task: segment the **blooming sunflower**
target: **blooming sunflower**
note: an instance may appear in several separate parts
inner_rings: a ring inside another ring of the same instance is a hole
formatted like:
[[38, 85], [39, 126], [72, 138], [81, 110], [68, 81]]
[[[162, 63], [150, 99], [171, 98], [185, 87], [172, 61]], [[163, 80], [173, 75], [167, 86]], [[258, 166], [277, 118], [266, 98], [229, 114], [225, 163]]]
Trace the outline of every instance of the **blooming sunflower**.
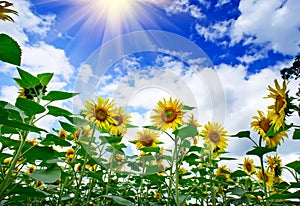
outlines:
[[89, 120], [89, 122], [94, 123], [100, 128], [102, 129], [109, 130], [109, 129], [111, 125], [114, 121], [113, 117], [114, 115], [114, 107], [115, 103], [110, 99], [105, 100], [104, 98], [98, 97], [98, 103], [96, 103], [93, 99], [91, 102], [87, 101], [85, 102], [85, 106], [87, 110], [88, 111], [83, 111], [82, 114], [86, 116]]
[[243, 166], [245, 172], [250, 175], [251, 174], [255, 172], [255, 166], [253, 160], [246, 157], [245, 157], [244, 161]]
[[33, 165], [29, 167], [28, 167], [26, 171], [26, 174], [30, 174], [29, 175], [33, 173], [36, 169], [37, 168]]
[[278, 157], [278, 154], [273, 155], [275, 156], [268, 156], [268, 155], [266, 156], [268, 161], [268, 165], [270, 169], [270, 171], [275, 175], [273, 176], [277, 178], [281, 175], [282, 171], [282, 161], [280, 157], [279, 155]]
[[254, 116], [251, 118], [256, 119], [252, 122], [251, 123], [251, 127], [252, 127], [254, 131], [258, 132], [266, 142], [266, 146], [269, 147], [273, 148], [281, 144], [281, 139], [282, 141], [284, 140], [283, 138], [284, 136], [287, 137], [287, 135], [286, 131], [279, 132], [277, 133], [273, 136], [268, 136], [266, 135], [267, 133], [270, 129], [272, 125], [272, 122], [269, 115], [269, 112], [267, 118], [262, 111], [258, 111], [259, 116]]
[[222, 166], [218, 168], [215, 174], [217, 176], [222, 178], [225, 182], [229, 182], [230, 180], [230, 173], [231, 173], [230, 169], [225, 166], [227, 165], [222, 165]]
[[262, 170], [259, 170], [257, 174], [258, 179], [260, 183], [263, 183], [263, 175], [265, 178], [266, 186], [270, 188], [272, 188], [273, 184], [273, 177], [271, 173], [266, 170], [264, 170], [264, 176]]
[[152, 130], [148, 129], [143, 129], [143, 131], [137, 132], [138, 136], [138, 138], [133, 141], [136, 145], [137, 149], [141, 149], [145, 147], [157, 147], [157, 143], [159, 142], [158, 137], [158, 133]]
[[113, 118], [115, 120], [111, 125], [110, 129], [110, 133], [113, 135], [122, 136], [127, 132], [127, 125], [130, 121], [130, 116], [125, 113], [123, 108], [121, 107], [120, 107], [116, 109]]
[[208, 122], [208, 123], [204, 125], [204, 130], [201, 132], [204, 138], [205, 144], [213, 151], [218, 147], [220, 151], [224, 151], [224, 150], [227, 146], [227, 142], [226, 144], [227, 138], [225, 138], [225, 136], [227, 133], [224, 129], [219, 123], [215, 122], [214, 123]]
[[277, 81], [278, 80], [274, 80], [275, 86], [275, 88], [268, 86], [268, 91], [269, 89], [270, 93], [266, 98], [272, 98], [275, 100], [274, 104], [268, 107], [270, 110], [270, 115], [271, 123], [274, 124], [274, 130], [277, 131], [278, 131], [280, 127], [284, 124], [285, 114], [285, 110], [287, 107], [287, 102], [286, 87], [286, 83], [284, 80], [282, 84], [282, 89], [279, 85]]
[[152, 110], [156, 113], [151, 117], [152, 119], [153, 125], [159, 127], [163, 132], [167, 129], [172, 128], [174, 132], [179, 126], [183, 124], [182, 117], [184, 112], [182, 110], [183, 105], [177, 98], [173, 101], [171, 97], [170, 98], [167, 102], [164, 98], [163, 101], [159, 101], [156, 108]]

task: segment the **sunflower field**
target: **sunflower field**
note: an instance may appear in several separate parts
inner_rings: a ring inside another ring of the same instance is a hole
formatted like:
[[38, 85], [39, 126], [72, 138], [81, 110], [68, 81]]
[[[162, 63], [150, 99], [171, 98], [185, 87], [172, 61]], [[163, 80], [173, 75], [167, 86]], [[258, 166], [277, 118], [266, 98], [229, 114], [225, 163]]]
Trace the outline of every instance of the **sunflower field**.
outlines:
[[[53, 73], [42, 73], [34, 75], [17, 66], [19, 76], [14, 79], [20, 90], [14, 105], [0, 100], [0, 205], [128, 205], [154, 205], [180, 206], [189, 205], [260, 205], [266, 206], [285, 205], [300, 205], [300, 161], [296, 160], [284, 165], [277, 149], [284, 143], [284, 139], [289, 138], [300, 141], [300, 130], [298, 125], [285, 123], [291, 115], [299, 115], [299, 94], [289, 94], [288, 81], [292, 81], [291, 74], [280, 80], [275, 80], [273, 85], [268, 86], [268, 97], [273, 103], [263, 111], [256, 111], [248, 131], [241, 131], [235, 134], [229, 134], [223, 126], [216, 122], [199, 123], [192, 113], [195, 108], [175, 98], [161, 99], [152, 111], [151, 120], [152, 124], [139, 127], [131, 124], [131, 115], [113, 99], [100, 97], [85, 100], [85, 108], [78, 114], [57, 106], [56, 102], [70, 100], [79, 93], [60, 91], [49, 91], [47, 86], [52, 81]], [[253, 143], [253, 148], [246, 153], [234, 172], [225, 163], [235, 159], [228, 157], [227, 145], [230, 139], [247, 139]], [[20, 66], [21, 50], [16, 42], [9, 36], [0, 33], [0, 47], [6, 46], [5, 54], [0, 50], [0, 61]], [[50, 131], [36, 126], [39, 121], [50, 116], [57, 118], [57, 127]], [[0, 11], [1, 20], [14, 21], [8, 14], [17, 14], [6, 7], [12, 6], [7, 2]], [[128, 143], [123, 140], [129, 130], [137, 131]], [[129, 144], [135, 147], [138, 153], [128, 152]], [[292, 178], [286, 179], [282, 176], [287, 172]], [[259, 134], [253, 138], [249, 130]]]

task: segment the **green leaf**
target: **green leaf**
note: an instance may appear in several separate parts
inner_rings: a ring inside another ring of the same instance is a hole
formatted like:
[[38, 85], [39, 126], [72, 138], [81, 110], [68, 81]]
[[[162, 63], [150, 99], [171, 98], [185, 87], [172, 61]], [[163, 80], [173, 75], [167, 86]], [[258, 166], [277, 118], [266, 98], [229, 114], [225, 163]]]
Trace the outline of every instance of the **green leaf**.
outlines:
[[246, 154], [249, 155], [255, 155], [261, 157], [265, 154], [267, 153], [276, 151], [276, 148], [260, 147], [255, 147], [254, 149], [247, 152]]
[[234, 135], [230, 135], [231, 137], [246, 138], [250, 138], [250, 131], [242, 131], [238, 132], [238, 133]]
[[177, 129], [178, 133], [177, 134], [180, 138], [184, 139], [188, 137], [194, 137], [198, 135], [198, 131], [197, 131], [196, 127], [191, 124], [189, 124], [189, 125], [178, 130]]
[[146, 174], [145, 172], [146, 175], [153, 174], [158, 173], [156, 172], [161, 172], [163, 169], [155, 165], [147, 165], [146, 168]]
[[24, 84], [20, 86], [24, 86], [26, 88], [35, 88], [38, 84], [39, 86], [40, 82], [38, 78], [23, 70], [19, 68], [17, 68], [18, 71], [21, 78], [22, 84]]
[[128, 200], [121, 197], [117, 196], [103, 195], [103, 197], [114, 199], [113, 200], [117, 203], [121, 205], [132, 206], [136, 205], [134, 203]]
[[287, 164], [286, 166], [291, 168], [295, 170], [296, 172], [300, 174], [300, 161], [298, 160]]
[[58, 180], [61, 176], [61, 168], [56, 165], [51, 167], [44, 170], [37, 170], [33, 172], [30, 176], [35, 179], [41, 181], [45, 183], [52, 183]]
[[199, 158], [199, 156], [193, 153], [187, 156], [184, 156], [184, 162], [185, 160], [188, 164], [189, 162], [190, 167], [192, 165], [197, 165], [200, 163], [197, 161]]
[[159, 153], [160, 149], [159, 147], [146, 147], [139, 149], [145, 152], [154, 152]]
[[52, 106], [47, 106], [48, 112], [47, 114], [50, 115], [57, 117], [62, 116], [67, 116], [67, 117], [72, 115], [72, 113], [64, 109], [58, 107]]
[[42, 113], [45, 111], [45, 108], [39, 104], [33, 101], [29, 100], [25, 98], [17, 98], [15, 106], [24, 111], [26, 115], [31, 116]]
[[72, 146], [71, 145], [68, 141], [62, 139], [55, 135], [51, 134], [47, 134], [45, 139], [42, 142], [41, 140], [41, 144], [48, 146], [51, 145], [68, 146]]
[[7, 35], [2, 33], [1, 35], [0, 33], [0, 60], [5, 62], [19, 66], [20, 66], [21, 62], [21, 58], [22, 52], [20, 47], [18, 43], [11, 37]]
[[300, 129], [295, 129], [294, 134], [293, 132], [293, 137], [291, 138], [296, 139], [300, 139]]
[[72, 93], [60, 91], [50, 91], [47, 95], [42, 98], [44, 100], [51, 101], [55, 101], [68, 99], [77, 95], [79, 93]]
[[49, 85], [48, 84], [52, 78], [53, 77], [53, 73], [41, 73], [43, 74], [38, 74], [37, 77], [42, 85], [43, 86]]
[[17, 185], [11, 192], [11, 194], [16, 194], [25, 195], [26, 197], [41, 198], [45, 198], [47, 193], [43, 192], [44, 191], [39, 191], [35, 189], [34, 188], [29, 186], [28, 188], [28, 186], [22, 187], [21, 185]]
[[[25, 131], [29, 131], [37, 133], [40, 133], [42, 131], [47, 132], [46, 130], [33, 126], [23, 123], [19, 121], [9, 120], [7, 120], [0, 118], [0, 124], [4, 125], [13, 129], [19, 129]], [[2, 133], [2, 129], [1, 127], [1, 131]]]
[[231, 178], [236, 178], [241, 177], [248, 176], [248, 174], [242, 170], [237, 170], [232, 173], [231, 174]]
[[36, 160], [41, 160], [46, 161], [54, 158], [54, 152], [52, 148], [53, 147], [44, 147], [36, 145], [33, 148], [29, 143], [23, 148], [23, 152], [26, 152], [24, 151], [28, 150], [24, 155], [27, 159], [29, 161], [34, 162]]
[[[12, 149], [14, 148], [18, 148], [20, 145], [20, 141], [12, 139], [8, 137], [0, 136], [0, 141], [2, 145], [2, 148], [6, 148], [7, 147]], [[0, 154], [3, 155], [3, 154], [4, 153]]]
[[72, 125], [65, 122], [59, 121], [60, 124], [63, 129], [68, 132], [72, 133], [76, 132], [76, 128]]
[[192, 107], [185, 105], [182, 107], [182, 110], [192, 110], [197, 107]]

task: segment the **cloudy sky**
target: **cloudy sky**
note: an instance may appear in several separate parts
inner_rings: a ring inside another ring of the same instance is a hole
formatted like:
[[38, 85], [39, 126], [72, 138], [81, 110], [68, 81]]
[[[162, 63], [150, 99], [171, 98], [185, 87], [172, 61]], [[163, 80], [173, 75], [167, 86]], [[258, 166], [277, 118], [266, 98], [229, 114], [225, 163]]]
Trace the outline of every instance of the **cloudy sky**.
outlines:
[[[249, 125], [257, 110], [265, 111], [270, 101], [262, 98], [268, 94], [267, 85], [273, 85], [274, 78], [280, 81], [280, 70], [285, 67], [290, 67], [294, 58], [299, 52], [300, 21], [298, 13], [300, 9], [299, 0], [275, 0], [271, 1], [257, 0], [146, 0], [111, 1], [99, 0], [14, 0], [14, 9], [19, 12], [19, 16], [14, 16], [15, 23], [1, 22], [0, 32], [10, 34], [20, 44], [23, 52], [21, 68], [33, 73], [54, 72], [54, 80], [48, 89], [74, 91], [82, 93], [72, 102], [67, 102], [62, 105], [76, 112], [82, 107], [82, 102], [87, 98], [93, 98], [98, 95], [105, 97], [112, 97], [131, 112], [133, 123], [141, 126], [150, 123], [149, 118], [152, 109], [158, 100], [172, 96], [180, 99], [187, 105], [197, 107], [194, 112], [200, 123], [204, 124], [208, 121], [217, 121], [224, 125], [230, 135], [242, 130], [250, 130]], [[11, 78], [17, 76], [15, 66], [0, 63], [0, 98], [13, 103], [19, 90]], [[300, 141], [293, 141], [290, 136], [278, 150], [284, 157], [284, 164], [298, 158]], [[232, 156], [243, 156], [252, 146], [250, 142], [243, 140], [230, 140], [228, 150], [232, 152]], [[294, 95], [297, 89], [297, 82], [289, 82], [290, 95]], [[289, 121], [299, 122], [299, 117], [289, 117]], [[252, 132], [253, 138], [257, 138], [256, 134]]]

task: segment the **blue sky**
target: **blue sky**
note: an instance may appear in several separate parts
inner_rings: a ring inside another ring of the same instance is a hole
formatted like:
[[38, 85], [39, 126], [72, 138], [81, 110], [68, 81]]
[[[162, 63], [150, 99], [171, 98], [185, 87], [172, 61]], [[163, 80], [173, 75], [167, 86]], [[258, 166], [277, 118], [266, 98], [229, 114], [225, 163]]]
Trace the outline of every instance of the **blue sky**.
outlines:
[[[300, 32], [300, 20], [298, 14], [300, 7], [298, 0], [276, 0], [272, 1], [258, 0], [172, 0], [114, 0], [108, 1], [98, 0], [15, 0], [14, 7], [20, 14], [14, 17], [16, 23], [1, 22], [0, 32], [6, 33], [14, 37], [19, 43], [23, 51], [21, 67], [34, 73], [47, 72], [55, 72], [55, 77], [49, 89], [59, 89], [81, 92], [81, 96], [73, 102], [58, 103], [69, 109], [80, 108], [84, 99], [98, 95], [115, 98], [122, 105], [132, 109], [133, 123], [139, 125], [148, 124], [151, 110], [159, 99], [170, 96], [181, 98], [184, 103], [197, 107], [195, 113], [202, 125], [209, 120], [220, 121], [231, 134], [241, 130], [249, 130], [249, 124], [258, 109], [265, 111], [269, 101], [262, 98], [267, 95], [267, 85], [272, 85], [275, 78], [280, 79], [280, 69], [290, 66], [295, 55], [299, 54]], [[11, 79], [17, 76], [16, 69], [12, 65], [0, 63], [0, 98], [13, 103], [19, 89]], [[300, 143], [287, 139], [279, 151], [285, 154], [286, 160], [297, 157], [294, 152], [299, 152]], [[229, 148], [236, 155], [244, 155], [246, 150], [252, 145], [240, 139], [229, 144]], [[289, 86], [292, 95], [296, 92], [298, 84], [291, 82]], [[299, 118], [293, 116], [289, 121], [299, 122]], [[49, 121], [39, 123], [49, 127]]]

